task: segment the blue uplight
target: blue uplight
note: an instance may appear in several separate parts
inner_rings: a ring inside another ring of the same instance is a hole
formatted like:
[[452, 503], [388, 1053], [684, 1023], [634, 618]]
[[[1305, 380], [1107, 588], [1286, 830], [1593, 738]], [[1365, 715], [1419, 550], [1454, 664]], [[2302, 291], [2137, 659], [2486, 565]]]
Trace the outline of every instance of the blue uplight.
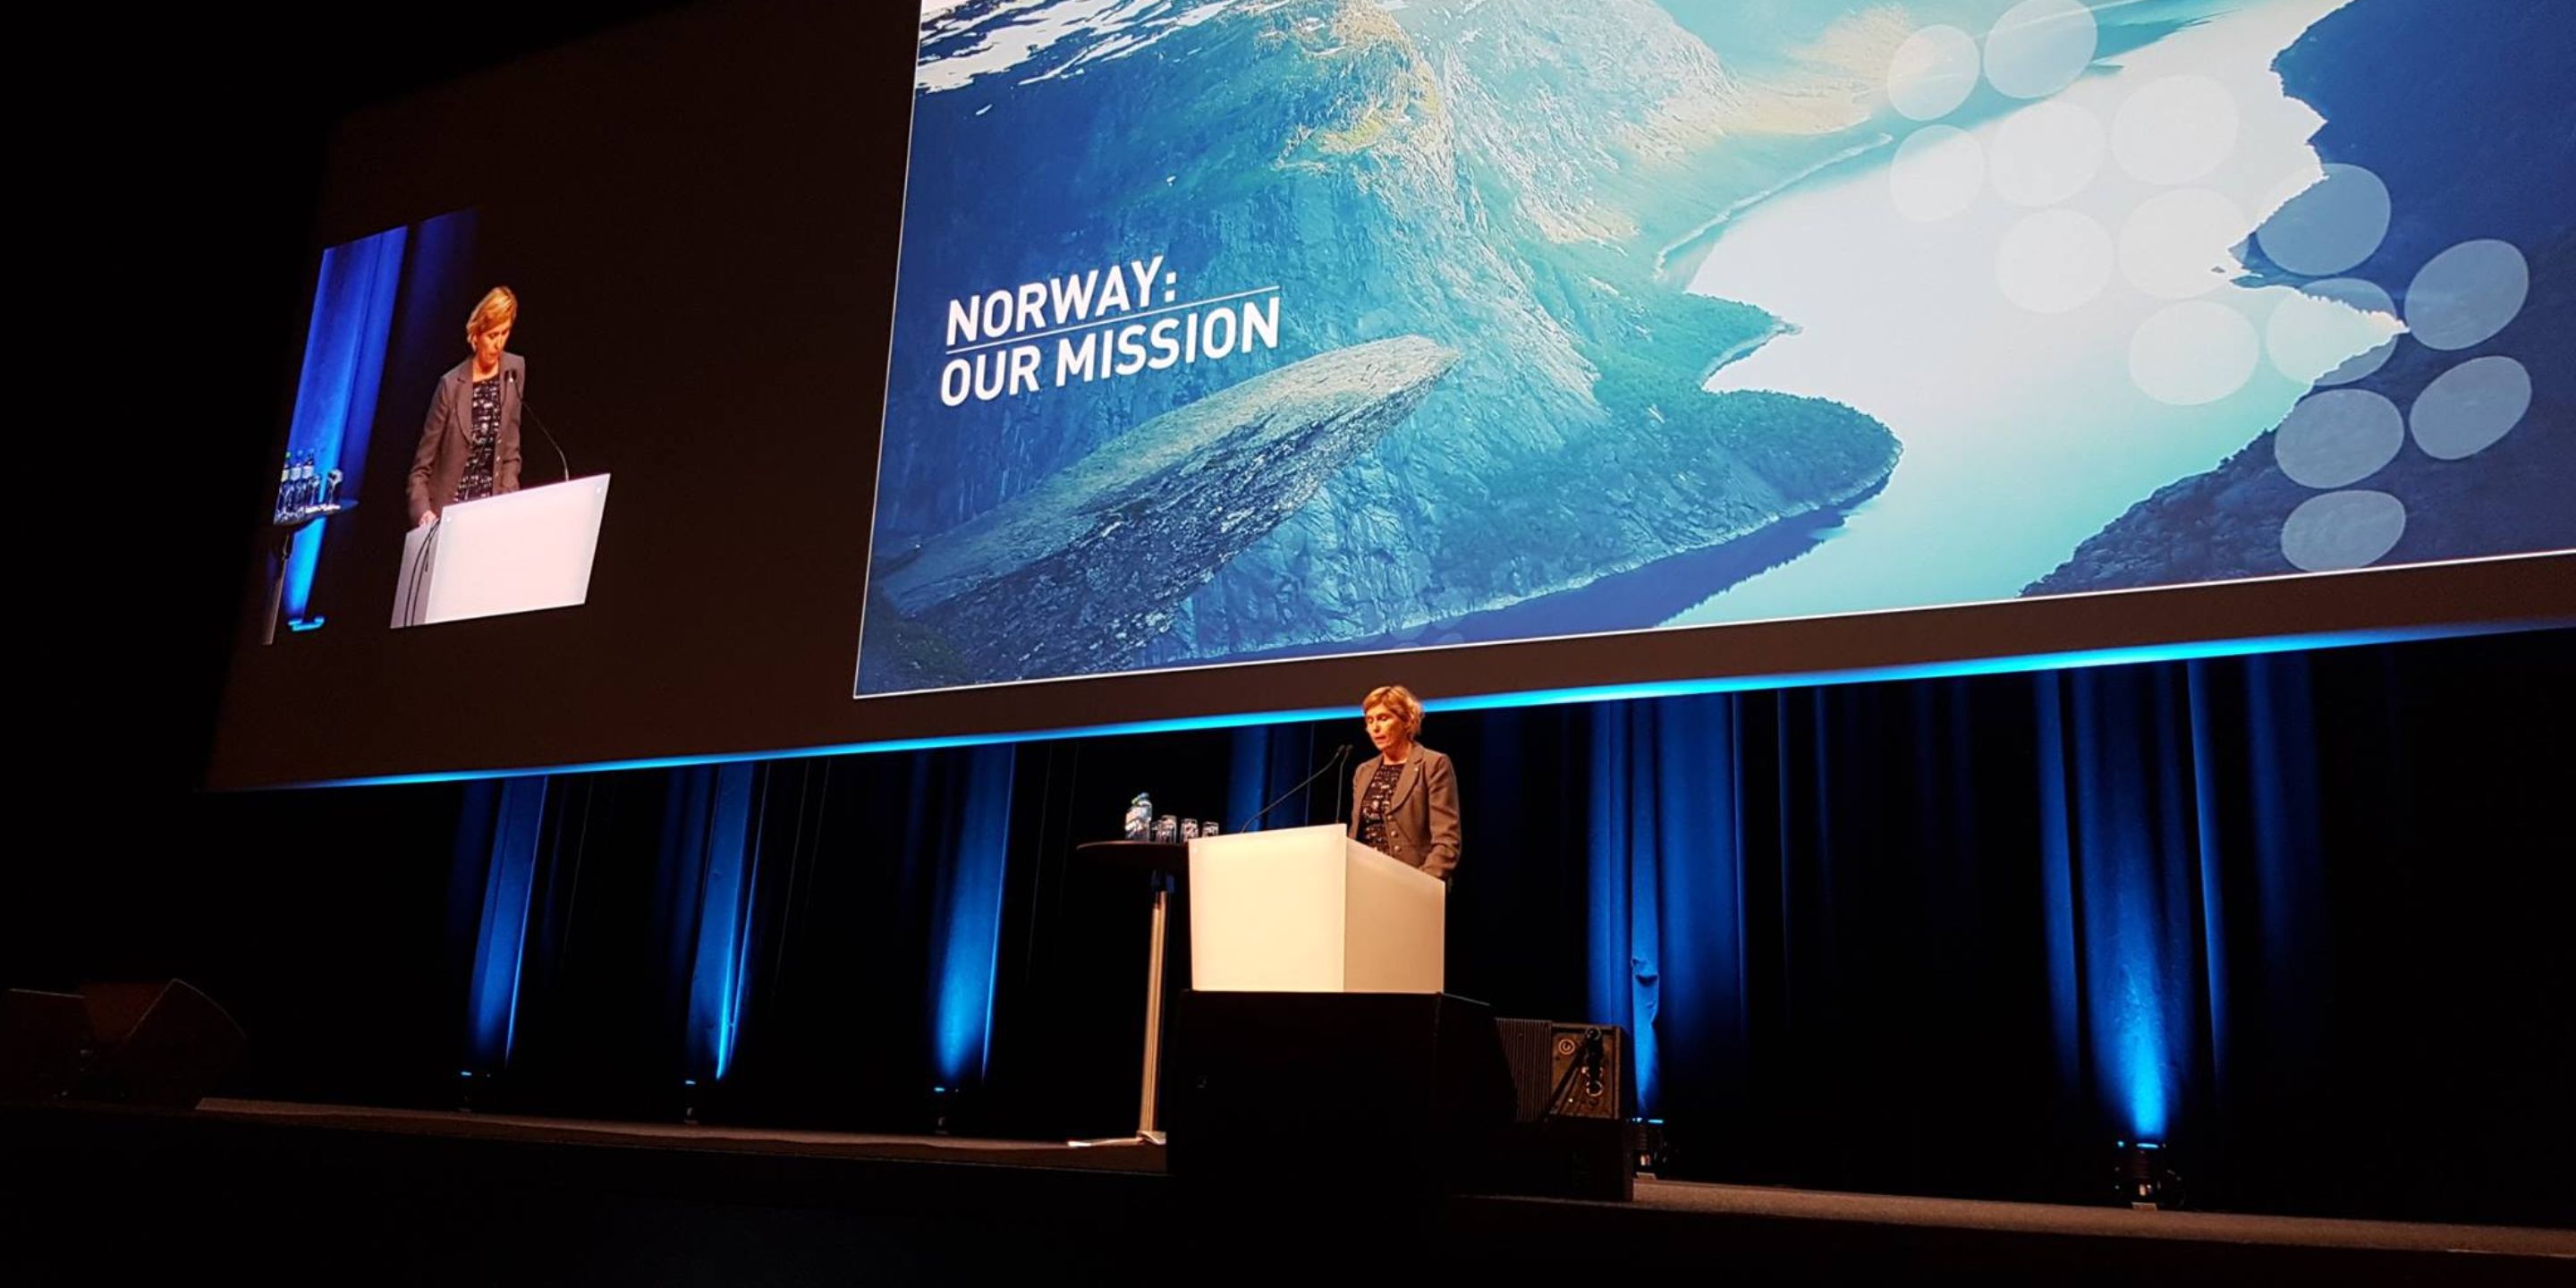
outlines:
[[472, 1058], [488, 1069], [506, 1068], [515, 1040], [521, 974], [547, 784], [542, 780], [512, 780], [478, 800], [469, 796], [467, 813], [489, 812], [487, 872], [469, 986], [469, 1047]]
[[933, 1018], [938, 1073], [947, 1086], [979, 1082], [988, 1066], [994, 990], [1015, 771], [1015, 758], [1005, 750], [977, 753], [969, 763], [965, 813], [956, 823], [956, 844], [943, 867], [933, 940], [938, 976]]
[[2169, 1124], [2170, 1091], [2166, 1079], [2167, 1052], [2159, 1015], [2151, 1010], [2132, 1016], [2120, 1032], [2122, 1066], [2117, 1075], [2122, 1085], [2124, 1105], [2132, 1129], [2141, 1137], [2165, 1135]]

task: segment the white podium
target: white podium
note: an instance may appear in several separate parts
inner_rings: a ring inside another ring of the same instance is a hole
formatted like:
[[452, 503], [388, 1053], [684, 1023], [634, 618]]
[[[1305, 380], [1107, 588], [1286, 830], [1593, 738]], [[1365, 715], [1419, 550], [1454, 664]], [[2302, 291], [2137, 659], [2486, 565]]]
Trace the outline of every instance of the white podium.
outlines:
[[1446, 883], [1348, 838], [1341, 826], [1329, 825], [1199, 839], [1190, 843], [1188, 854], [1192, 989], [1203, 992], [1442, 993], [1444, 983]]
[[579, 605], [585, 602], [611, 476], [603, 474], [540, 486], [446, 507], [433, 527], [413, 529], [405, 539], [391, 622], [395, 628]]

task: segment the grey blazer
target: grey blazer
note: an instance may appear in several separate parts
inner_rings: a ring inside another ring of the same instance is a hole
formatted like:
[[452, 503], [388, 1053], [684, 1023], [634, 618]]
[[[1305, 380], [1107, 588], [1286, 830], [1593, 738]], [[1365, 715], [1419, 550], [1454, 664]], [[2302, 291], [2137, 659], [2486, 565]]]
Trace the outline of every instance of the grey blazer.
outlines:
[[[1450, 757], [1417, 744], [1402, 766], [1388, 820], [1386, 851], [1393, 857], [1446, 881], [1458, 863], [1461, 836], [1458, 792]], [[1355, 772], [1352, 814], [1347, 833], [1355, 839], [1360, 835], [1359, 801], [1384, 758], [1380, 755], [1360, 764]]]
[[[408, 478], [409, 520], [414, 525], [430, 510], [443, 510], [453, 499], [468, 460], [472, 422], [472, 357], [444, 374], [433, 396]], [[495, 446], [494, 477], [496, 494], [518, 491], [521, 468], [521, 408], [527, 368], [523, 356], [505, 352], [501, 359], [502, 404], [499, 437]]]

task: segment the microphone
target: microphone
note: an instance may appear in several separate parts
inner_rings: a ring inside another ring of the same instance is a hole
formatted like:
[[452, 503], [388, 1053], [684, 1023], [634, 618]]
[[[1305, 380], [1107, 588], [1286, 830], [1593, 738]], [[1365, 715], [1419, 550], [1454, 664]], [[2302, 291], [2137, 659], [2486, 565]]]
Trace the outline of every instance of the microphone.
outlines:
[[[562, 481], [568, 481], [570, 477], [568, 459], [560, 444], [522, 392], [520, 396], [520, 404], [558, 455], [562, 471]], [[518, 376], [517, 371], [504, 371], [504, 378], [515, 386]]]
[[1339, 747], [1333, 756], [1323, 767], [1271, 802], [1236, 828], [1238, 832], [1248, 831], [1267, 814], [1341, 764], [1353, 750], [1351, 744], [1345, 743]]

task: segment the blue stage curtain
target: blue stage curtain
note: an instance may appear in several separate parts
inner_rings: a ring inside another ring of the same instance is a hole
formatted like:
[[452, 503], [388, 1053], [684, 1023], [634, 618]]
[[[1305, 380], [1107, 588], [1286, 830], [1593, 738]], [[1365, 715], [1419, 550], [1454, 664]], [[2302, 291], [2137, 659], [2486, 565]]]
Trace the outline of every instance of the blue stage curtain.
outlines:
[[[1992, 1126], [2029, 1090], [2021, 1132], [2036, 1118], [2080, 1148], [2087, 1134], [2163, 1141], [2215, 1079], [2227, 967], [2219, 917], [2227, 864], [2242, 864], [2267, 899], [2247, 909], [2277, 931], [2306, 908], [2315, 852], [2312, 765], [2304, 758], [2298, 657], [2048, 672], [2035, 677], [1647, 700], [1603, 706], [1590, 713], [1589, 1018], [1631, 1027], [1645, 1111], [1693, 1119], [1722, 1150], [1744, 1112], [1843, 1112], [1880, 1121], [1885, 1154], [1873, 1161], [1848, 1132], [1820, 1132], [1844, 1172], [1922, 1188], [1935, 1182], [1900, 1162], [1921, 1149], [1992, 1150]], [[1906, 1079], [1958, 1118], [1942, 1123], [1889, 1100], [1890, 1071], [1965, 1060], [1974, 1076], [1930, 1070]], [[2015, 1024], [2016, 999], [2043, 1006], [2051, 1086], [2011, 1060], [2040, 1024]], [[2249, 836], [2242, 856], [2221, 841]]]
[[[1325, 774], [1298, 790], [1300, 784], [1316, 774], [1348, 738], [1334, 739], [1330, 726], [1314, 723], [1246, 727], [1232, 730], [1225, 814], [1221, 822], [1226, 829], [1241, 828], [1266, 806], [1277, 804], [1258, 826], [1268, 830], [1336, 821], [1335, 802], [1348, 793], [1348, 769], [1356, 763], [1357, 746], [1340, 774]], [[1176, 812], [1158, 801], [1157, 813]]]
[[673, 956], [689, 963], [685, 976], [684, 1078], [701, 1082], [719, 1081], [728, 1070], [735, 1043], [744, 959], [749, 946], [747, 893], [752, 879], [753, 856], [751, 838], [755, 765], [741, 764], [674, 769], [662, 835], [661, 868], [667, 901], [676, 913], [665, 922], [685, 939], [672, 945]]
[[469, 788], [459, 821], [460, 864], [480, 882], [468, 1007], [472, 1068], [498, 1077], [504, 1099], [537, 1109], [667, 1113], [682, 1100], [718, 1104], [748, 1067], [764, 1103], [785, 1114], [811, 1105], [843, 1121], [894, 1101], [925, 1106], [930, 1088], [972, 1089], [985, 1075], [1013, 808], [1016, 749], [992, 747], [924, 754], [521, 778]]
[[[1489, 992], [1507, 1013], [1570, 1015], [1562, 993], [1496, 963], [1525, 958], [1563, 970], [1566, 937], [1582, 942], [1582, 1017], [1632, 1029], [1644, 1110], [1668, 1119], [1694, 1174], [1813, 1185], [2042, 1197], [2104, 1193], [2114, 1141], [2165, 1142], [2248, 1204], [2441, 1212], [2437, 1167], [2402, 1176], [2372, 1134], [2412, 1131], [2418, 1157], [2536, 1170], [2515, 1126], [2567, 1126], [2564, 1106], [2516, 1110], [2466, 1097], [2463, 1088], [2524, 1085], [2534, 1069], [2565, 1069], [2569, 1026], [2531, 1013], [2534, 997], [2567, 996], [2530, 893], [2565, 890], [2564, 874], [2505, 838], [2546, 826], [2548, 765], [2576, 766], [2544, 713], [2530, 750], [2455, 745], [2464, 729], [2495, 737], [2499, 715], [2443, 696], [2477, 681], [2439, 671], [2438, 650], [2374, 649], [1489, 712], [1456, 717], [1469, 837], [1452, 905], [1453, 984]], [[2396, 1022], [2455, 1031], [2398, 999], [2508, 1012], [2519, 1039], [2420, 1048]], [[2567, 704], [2565, 654], [2535, 640], [2448, 646], [2512, 659], [2541, 710]], [[2380, 1097], [2458, 1097], [2451, 1140]], [[2418, 900], [2475, 914], [2446, 924], [2415, 921]], [[1545, 873], [1579, 853], [1580, 892]], [[1550, 778], [1582, 784], [1581, 801], [1529, 787]], [[1570, 806], [1584, 821], [1579, 839], [1549, 819]], [[2329, 668], [2335, 701], [2317, 700], [2317, 667]], [[2467, 782], [2442, 789], [2423, 761]]]
[[466, 1010], [465, 1070], [475, 1077], [491, 1077], [506, 1068], [515, 1029], [518, 989], [536, 857], [548, 779], [538, 777], [474, 782], [466, 787], [457, 830], [457, 869], [480, 889], [469, 905], [476, 920]]
[[[1997, 1150], [1992, 1120], [2048, 1102], [2043, 1049], [2031, 1037], [2042, 957], [2035, 892], [2035, 811], [2028, 809], [2031, 717], [2026, 682], [1945, 682], [1641, 700], [1575, 710], [1492, 713], [1461, 772], [1471, 789], [1532, 753], [1583, 768], [1580, 835], [1550, 834], [1545, 815], [1568, 804], [1529, 793], [1484, 798], [1461, 872], [1542, 866], [1527, 841], [1569, 851], [1584, 874], [1585, 1018], [1630, 1028], [1643, 1111], [1666, 1119], [1700, 1159], [1739, 1179], [1803, 1180], [1827, 1174], [1890, 1188], [1990, 1190], [2025, 1178], [1954, 1175], [1972, 1140], [1985, 1155], [2028, 1160], [2024, 1139]], [[1461, 884], [1469, 938], [1451, 951], [1486, 959], [1504, 951], [1480, 915], [1492, 892]], [[1981, 731], [1987, 758], [1970, 756], [1970, 723], [2000, 717], [2020, 727]], [[2019, 802], [1997, 799], [1996, 774], [2015, 780]], [[1549, 746], [1582, 738], [1579, 755]]]
[[1631, 1031], [1642, 1109], [1651, 1116], [1664, 1108], [1660, 1076], [1665, 1063], [1740, 1077], [1745, 1034], [1743, 910], [1740, 905], [1744, 861], [1737, 829], [1736, 698], [1715, 695], [1621, 704], [1600, 710], [1592, 727], [1589, 871], [1592, 895], [1588, 934], [1592, 991], [1587, 1019], [1623, 1025]]
[[[1450, 987], [1508, 1015], [1621, 1023], [1633, 1032], [1642, 1107], [1668, 1123], [1677, 1176], [1819, 1187], [2060, 1199], [2104, 1196], [2115, 1140], [2167, 1143], [2210, 1201], [2250, 1209], [2542, 1221], [2568, 1134], [2576, 954], [2566, 933], [2565, 784], [2576, 779], [2576, 671], [2562, 633], [2441, 644], [1432, 715], [1424, 740], [1457, 759], [1465, 814], [1465, 855], [1450, 893]], [[1246, 812], [1301, 779], [1342, 740], [1332, 723], [518, 780], [464, 791], [455, 917], [474, 926], [468, 1051], [540, 1111], [668, 1113], [685, 1079], [716, 1077], [728, 1117], [918, 1130], [934, 1087], [983, 1089], [1019, 1132], [1100, 1135], [1132, 1116], [1145, 906], [1141, 878], [1075, 860], [1076, 844], [1112, 835], [1127, 796], [1145, 786], [1170, 813]]]

